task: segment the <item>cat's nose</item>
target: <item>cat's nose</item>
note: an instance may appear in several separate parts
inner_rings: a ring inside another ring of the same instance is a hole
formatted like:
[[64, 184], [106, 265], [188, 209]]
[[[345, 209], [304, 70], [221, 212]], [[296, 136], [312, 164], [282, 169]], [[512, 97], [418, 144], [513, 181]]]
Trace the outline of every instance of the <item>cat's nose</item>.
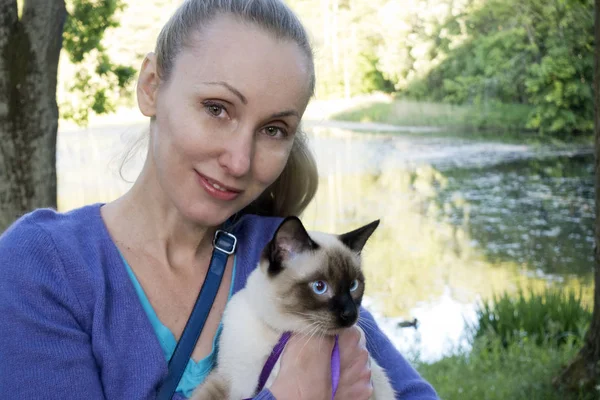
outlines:
[[357, 317], [357, 313], [355, 308], [353, 307], [346, 307], [341, 311], [340, 316], [340, 318], [345, 322], [352, 322], [352, 324]]

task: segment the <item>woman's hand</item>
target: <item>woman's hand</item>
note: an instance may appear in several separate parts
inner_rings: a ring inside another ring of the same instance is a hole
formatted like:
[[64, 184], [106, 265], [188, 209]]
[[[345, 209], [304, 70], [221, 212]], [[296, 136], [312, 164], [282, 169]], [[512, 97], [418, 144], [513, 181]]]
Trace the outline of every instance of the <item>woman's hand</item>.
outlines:
[[333, 349], [334, 337], [309, 337], [301, 335], [295, 335], [290, 338], [281, 357], [280, 371], [270, 388], [271, 392], [277, 400], [331, 400], [331, 356]]
[[339, 335], [340, 365], [340, 379], [338, 389], [336, 393], [335, 400], [368, 400], [373, 392], [369, 356], [366, 346], [366, 342], [364, 333], [358, 326], [356, 326], [346, 329]]
[[[276, 379], [270, 389], [274, 396], [279, 400], [301, 400], [305, 399], [318, 400], [331, 400], [331, 354], [333, 349], [334, 339], [329, 337], [309, 337], [295, 335], [290, 339], [282, 356], [280, 370]], [[368, 400], [372, 394], [371, 372], [364, 334], [361, 329], [355, 326], [344, 330], [339, 336], [340, 364], [340, 379], [335, 400]]]

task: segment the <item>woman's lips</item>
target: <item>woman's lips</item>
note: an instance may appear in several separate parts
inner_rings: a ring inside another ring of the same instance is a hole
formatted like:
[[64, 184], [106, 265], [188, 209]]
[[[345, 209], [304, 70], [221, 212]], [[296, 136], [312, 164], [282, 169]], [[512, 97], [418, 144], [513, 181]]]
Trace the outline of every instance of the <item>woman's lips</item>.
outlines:
[[242, 191], [241, 190], [229, 187], [215, 180], [209, 178], [197, 172], [201, 186], [203, 187], [208, 194], [217, 199], [222, 200], [229, 201], [234, 199], [238, 197]]

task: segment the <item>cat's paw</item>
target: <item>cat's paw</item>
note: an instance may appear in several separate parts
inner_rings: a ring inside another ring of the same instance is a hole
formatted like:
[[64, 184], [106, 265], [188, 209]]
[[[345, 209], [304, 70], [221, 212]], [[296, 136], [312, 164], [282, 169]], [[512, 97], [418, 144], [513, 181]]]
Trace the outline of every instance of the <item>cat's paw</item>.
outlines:
[[190, 400], [219, 400], [228, 399], [230, 394], [230, 389], [227, 380], [221, 375], [213, 371], [205, 380], [193, 393]]

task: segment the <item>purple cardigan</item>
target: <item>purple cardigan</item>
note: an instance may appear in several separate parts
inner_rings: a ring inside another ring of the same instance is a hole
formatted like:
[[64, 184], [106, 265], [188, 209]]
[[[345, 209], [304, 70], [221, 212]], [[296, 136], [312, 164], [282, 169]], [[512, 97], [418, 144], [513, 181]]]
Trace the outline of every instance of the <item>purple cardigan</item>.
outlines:
[[[141, 305], [114, 243], [111, 239], [100, 215], [100, 203], [64, 213], [42, 208], [21, 218], [0, 236], [0, 397], [15, 399], [125, 399], [130, 400], [155, 399], [156, 391], [167, 371], [167, 364], [153, 329]], [[438, 400], [436, 393], [405, 360], [376, 326], [370, 314], [363, 309], [361, 316], [370, 322], [361, 325], [367, 334], [369, 351], [388, 372], [398, 393], [398, 398], [409, 400]], [[244, 286], [248, 276], [258, 262], [260, 251], [271, 237], [280, 219], [246, 215], [234, 228], [238, 240], [238, 255], [234, 288], [235, 293]], [[275, 399], [268, 390], [263, 390], [255, 399]]]

